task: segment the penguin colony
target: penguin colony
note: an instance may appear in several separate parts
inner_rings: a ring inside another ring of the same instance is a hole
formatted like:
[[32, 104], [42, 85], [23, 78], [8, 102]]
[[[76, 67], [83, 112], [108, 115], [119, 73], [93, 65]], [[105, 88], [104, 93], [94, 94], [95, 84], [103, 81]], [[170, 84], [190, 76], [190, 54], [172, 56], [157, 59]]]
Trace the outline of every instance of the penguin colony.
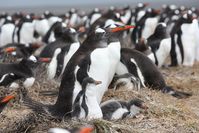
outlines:
[[[177, 67], [182, 65], [192, 67], [195, 61], [199, 61], [199, 24], [198, 20], [199, 11], [195, 8], [178, 7], [174, 5], [163, 5], [160, 10], [149, 8], [147, 3], [140, 3], [133, 7], [116, 8], [112, 7], [107, 10], [103, 10], [96, 8], [92, 11], [87, 13], [80, 13], [76, 9], [72, 9], [65, 14], [55, 15], [47, 11], [40, 16], [33, 14], [27, 14], [20, 12], [11, 15], [6, 13], [0, 14], [0, 85], [12, 89], [19, 89], [21, 88], [30, 89], [36, 80], [35, 70], [39, 67], [43, 67], [47, 73], [46, 79], [54, 80], [60, 83], [59, 89], [55, 93], [57, 99], [54, 104], [46, 105], [33, 100], [29, 97], [28, 92], [22, 92], [22, 103], [37, 113], [50, 115], [59, 119], [68, 118], [89, 119], [103, 118], [107, 120], [111, 120], [122, 119], [128, 117], [133, 117], [148, 108], [141, 99], [129, 99], [129, 101], [122, 101], [119, 99], [111, 99], [102, 103], [103, 94], [110, 88], [114, 88], [115, 91], [122, 86], [126, 88], [139, 90], [145, 87], [149, 87], [171, 95], [177, 98], [187, 98], [191, 96], [191, 93], [178, 91], [166, 84], [163, 76], [158, 67]], [[0, 97], [0, 110], [1, 112], [8, 102], [16, 96], [9, 95]], [[55, 129], [50, 129], [48, 133], [65, 132], [73, 132], [75, 131], [65, 131], [57, 128]], [[91, 129], [86, 132], [85, 133], [91, 132]], [[11, 57], [14, 61], [10, 62]], [[169, 57], [170, 62], [166, 61]], [[84, 133], [78, 130], [76, 132]], [[49, 91], [48, 93], [54, 93]]]

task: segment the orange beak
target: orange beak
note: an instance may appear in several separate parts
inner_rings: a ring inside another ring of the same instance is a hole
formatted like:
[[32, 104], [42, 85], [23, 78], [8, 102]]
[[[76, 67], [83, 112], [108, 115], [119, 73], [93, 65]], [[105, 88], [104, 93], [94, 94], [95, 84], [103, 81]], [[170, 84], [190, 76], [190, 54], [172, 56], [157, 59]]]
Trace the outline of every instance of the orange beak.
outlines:
[[3, 103], [7, 102], [14, 98], [16, 96], [12, 95], [7, 95], [9, 96], [5, 96], [0, 102]]
[[142, 109], [147, 110], [149, 108], [143, 103], [141, 106]]
[[191, 18], [193, 19], [192, 20], [199, 18], [196, 16]]
[[87, 29], [83, 26], [79, 28], [78, 31], [81, 32], [85, 32], [86, 30]]
[[33, 43], [31, 46], [31, 47], [36, 49], [37, 48], [41, 47], [41, 44], [37, 43]]
[[151, 5], [148, 3], [144, 3], [144, 5], [145, 7]]
[[9, 53], [16, 51], [16, 47], [7, 47], [9, 48], [5, 48], [4, 51], [4, 52]]
[[95, 129], [92, 127], [84, 127], [86, 128], [82, 128], [79, 133], [93, 133], [91, 132]]
[[133, 28], [135, 28], [135, 26], [131, 25], [126, 25], [124, 26], [113, 28], [112, 27], [111, 32], [115, 32], [127, 30]]
[[155, 12], [153, 13], [160, 14], [161, 10], [157, 9], [153, 11]]
[[41, 62], [49, 63], [51, 60], [51, 58], [39, 58], [38, 60]]
[[97, 85], [102, 83], [102, 81], [95, 81], [96, 86]]

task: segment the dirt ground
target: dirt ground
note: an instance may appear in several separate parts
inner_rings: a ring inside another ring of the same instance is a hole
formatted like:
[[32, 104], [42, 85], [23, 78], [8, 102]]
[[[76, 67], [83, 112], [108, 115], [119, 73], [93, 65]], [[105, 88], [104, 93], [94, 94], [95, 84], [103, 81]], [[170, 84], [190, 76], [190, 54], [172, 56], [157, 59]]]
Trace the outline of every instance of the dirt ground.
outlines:
[[[49, 128], [54, 127], [62, 127], [66, 128], [77, 127], [84, 125], [93, 125], [95, 128], [95, 132], [100, 133], [115, 133], [119, 132], [126, 133], [146, 133], [144, 132], [151, 133], [194, 133], [199, 132], [199, 75], [199, 63], [195, 63], [194, 67], [185, 67], [165, 68], [161, 68], [161, 72], [162, 72], [165, 78], [168, 85], [172, 86], [176, 89], [188, 92], [192, 92], [193, 96], [187, 99], [177, 99], [167, 94], [164, 94], [158, 91], [145, 88], [139, 91], [133, 90], [129, 90], [125, 88], [121, 88], [115, 91], [109, 90], [104, 96], [103, 100], [114, 99], [128, 100], [137, 97], [145, 101], [149, 109], [143, 112], [135, 118], [128, 118], [121, 120], [114, 121], [96, 120], [89, 121], [83, 120], [67, 120], [59, 121], [49, 116], [38, 115], [33, 113], [26, 107], [22, 105], [20, 101], [18, 96], [11, 102], [7, 106], [0, 116], [0, 132], [4, 133], [11, 132], [21, 132], [40, 133], [47, 132]], [[39, 73], [40, 77], [38, 77], [33, 87], [28, 90], [29, 95], [34, 99], [41, 102], [49, 104], [50, 103], [54, 103], [57, 97], [43, 96], [39, 95], [39, 92], [43, 90], [56, 90], [60, 83], [54, 81], [50, 81], [45, 79], [45, 72], [41, 70], [36, 73]], [[8, 93], [6, 88], [0, 87], [0, 96], [14, 91], [10, 90]], [[14, 92], [18, 95], [18, 90]]]

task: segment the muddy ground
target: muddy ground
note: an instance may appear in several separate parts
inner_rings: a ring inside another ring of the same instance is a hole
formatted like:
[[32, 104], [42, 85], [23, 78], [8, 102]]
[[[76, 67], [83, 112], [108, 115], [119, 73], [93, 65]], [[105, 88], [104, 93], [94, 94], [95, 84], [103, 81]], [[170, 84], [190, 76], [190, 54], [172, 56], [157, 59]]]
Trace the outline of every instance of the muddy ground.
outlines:
[[[137, 118], [127, 118], [123, 120], [112, 121], [98, 120], [87, 121], [85, 120], [65, 120], [59, 121], [49, 116], [38, 115], [31, 112], [28, 108], [21, 104], [20, 99], [18, 95], [15, 99], [10, 102], [0, 116], [0, 132], [6, 133], [9, 132], [21, 132], [40, 133], [47, 132], [48, 129], [52, 127], [66, 127], [64, 128], [78, 127], [84, 125], [92, 125], [95, 127], [95, 131], [101, 133], [115, 133], [119, 132], [126, 133], [146, 133], [168, 133], [166, 132], [173, 133], [171, 132], [180, 133], [194, 133], [199, 132], [199, 67], [199, 63], [195, 63], [194, 67], [186, 67], [164, 68], [160, 68], [165, 78], [167, 83], [172, 86], [176, 89], [188, 92], [192, 92], [193, 96], [187, 99], [177, 99], [167, 94], [164, 94], [159, 91], [153, 90], [149, 88], [145, 88], [139, 91], [135, 90], [129, 90], [125, 88], [121, 88], [115, 91], [109, 90], [105, 95], [103, 100], [114, 99], [128, 100], [136, 97], [140, 98], [145, 101], [149, 109], [136, 117]], [[39, 95], [39, 92], [43, 90], [56, 90], [60, 83], [54, 81], [50, 81], [45, 79], [45, 73], [43, 69], [36, 73], [39, 75], [33, 87], [28, 90], [29, 95], [36, 100], [47, 104], [52, 103], [56, 100], [56, 97], [44, 96]], [[0, 95], [6, 94], [10, 92], [18, 94], [20, 92], [11, 90], [7, 93], [7, 88], [0, 87]]]

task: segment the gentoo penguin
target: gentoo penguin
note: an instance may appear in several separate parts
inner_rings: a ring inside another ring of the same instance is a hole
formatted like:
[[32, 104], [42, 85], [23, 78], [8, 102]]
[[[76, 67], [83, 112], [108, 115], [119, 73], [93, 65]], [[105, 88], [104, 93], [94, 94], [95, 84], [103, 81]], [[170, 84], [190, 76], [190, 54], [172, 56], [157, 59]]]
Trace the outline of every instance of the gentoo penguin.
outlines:
[[15, 42], [15, 36], [17, 36], [17, 43], [28, 44], [26, 43], [31, 43], [35, 42], [34, 31], [35, 31], [33, 19], [28, 15], [24, 17], [23, 17], [18, 24], [15, 29], [17, 31], [14, 31], [13, 36], [13, 42]]
[[[94, 118], [102, 118], [102, 114], [101, 109], [99, 105], [102, 97], [107, 89], [113, 77], [115, 72], [112, 64], [117, 65], [117, 63], [120, 58], [120, 44], [116, 38], [116, 36], [112, 38], [112, 40], [108, 46], [107, 34], [105, 30], [100, 28], [96, 29], [89, 34], [87, 38], [71, 58], [69, 62], [68, 62], [64, 71], [60, 86], [59, 91], [58, 97], [56, 103], [53, 105], [44, 105], [40, 103], [34, 102], [34, 106], [29, 103], [33, 102], [30, 98], [26, 98], [24, 101], [29, 107], [38, 112], [42, 113], [47, 113], [51, 115], [55, 116], [59, 118], [63, 118], [65, 116], [71, 117], [71, 113], [73, 108], [75, 99], [82, 87], [81, 84], [84, 78], [89, 76], [96, 80], [102, 81], [102, 84], [92, 87], [87, 86], [86, 90], [87, 98], [87, 104], [89, 112], [87, 118], [91, 119]], [[119, 30], [128, 29], [133, 27], [119, 27], [108, 29], [106, 29], [110, 32], [116, 32]], [[97, 89], [98, 93], [95, 93]]]
[[147, 107], [142, 100], [138, 99], [133, 99], [128, 102], [117, 100], [109, 100], [102, 103], [101, 104], [100, 106], [102, 110], [103, 115], [103, 119], [110, 120], [125, 119], [123, 118], [129, 117], [133, 117], [140, 113], [141, 110], [143, 109], [147, 109]]
[[[183, 24], [188, 24], [192, 23], [192, 15], [188, 13], [185, 14], [178, 19], [172, 29], [170, 34], [171, 38], [171, 49], [170, 53], [171, 61], [171, 65], [169, 66], [177, 66], [178, 64], [182, 64], [184, 60], [184, 51], [182, 41], [182, 30], [181, 28]], [[179, 54], [177, 54], [178, 52]], [[180, 54], [180, 56], [178, 55]]]
[[7, 24], [3, 24], [1, 27], [0, 38], [0, 47], [2, 47], [8, 44], [8, 43], [12, 43], [12, 38], [15, 27], [15, 24], [13, 23], [5, 23]]
[[136, 77], [140, 79], [142, 86], [146, 86], [150, 87], [154, 89], [160, 90], [164, 93], [167, 93], [175, 97], [180, 98], [186, 98], [192, 95], [189, 93], [188, 93], [177, 91], [166, 85], [165, 81], [162, 74], [161, 73], [152, 61], [146, 56], [138, 51], [131, 49], [126, 48], [122, 48], [121, 51], [121, 61], [118, 65], [117, 69], [116, 74], [121, 75], [121, 74], [130, 73], [134, 75]]
[[55, 76], [57, 68], [58, 63], [57, 58], [58, 54], [61, 53], [61, 48], [57, 48], [54, 53], [53, 58], [52, 58], [50, 63], [49, 63], [47, 71], [48, 79], [53, 79]]
[[165, 23], [159, 23], [156, 28], [153, 34], [147, 38], [147, 45], [151, 48], [151, 52], [153, 52], [147, 56], [159, 67], [161, 67], [165, 61], [166, 59], [169, 55], [171, 48], [171, 39], [167, 33], [167, 27]]
[[141, 86], [141, 82], [140, 82], [139, 78], [137, 78], [133, 75], [130, 73], [124, 73], [126, 74], [119, 75], [115, 75], [111, 83], [110, 87], [114, 89], [115, 90], [121, 86], [123, 86], [121, 87], [125, 86], [125, 88], [130, 89], [140, 90]]
[[[144, 15], [136, 24], [136, 26], [131, 35], [132, 39], [134, 43], [137, 43], [140, 38], [143, 37], [145, 37], [145, 39], [147, 38], [149, 34], [151, 34], [155, 28], [155, 27], [158, 22], [157, 18], [156, 18], [159, 13], [159, 10], [155, 10], [155, 9], [154, 9], [151, 8], [147, 9], [145, 14]], [[144, 31], [145, 29], [145, 25], [147, 29], [148, 28], [152, 28], [151, 27], [153, 28], [149, 30], [150, 32], [151, 33], [146, 33], [147, 35], [142, 36], [144, 35], [142, 34], [146, 31]], [[149, 19], [149, 23], [148, 21]], [[153, 25], [150, 25], [151, 24]]]
[[198, 49], [199, 45], [198, 47], [199, 41], [199, 26], [198, 21], [197, 19], [193, 19], [192, 23], [190, 24], [183, 24], [181, 27], [182, 32], [181, 39], [184, 51], [184, 57], [183, 64], [181, 65], [188, 66], [193, 66], [194, 63], [197, 55], [198, 52], [199, 54], [199, 47]]
[[15, 97], [14, 95], [8, 95], [4, 97], [0, 97], [0, 113], [1, 113], [9, 101]]
[[[32, 86], [35, 80], [33, 71], [36, 67], [38, 63], [36, 58], [33, 56], [28, 57], [30, 58], [26, 58], [22, 59], [19, 63], [3, 64], [0, 64], [0, 76], [3, 84], [2, 85], [6, 86], [10, 84], [11, 84], [10, 87], [14, 86], [13, 85], [13, 84], [17, 85], [16, 84], [14, 81], [21, 79], [24, 80], [23, 85], [26, 88], [28, 88]], [[9, 80], [10, 82], [7, 81]]]
[[[52, 66], [54, 65], [49, 65], [48, 67], [49, 71], [48, 69], [49, 72], [52, 71], [54, 72], [54, 76], [50, 75], [53, 76], [49, 79], [57, 78], [61, 77], [68, 62], [72, 56], [77, 50], [79, 48], [80, 44], [77, 37], [77, 33], [74, 29], [74, 32], [70, 32], [67, 34], [72, 34], [68, 36], [71, 38], [71, 42], [69, 42], [69, 39], [67, 43], [63, 48], [62, 46], [61, 52], [56, 55], [57, 54], [54, 54], [53, 59], [55, 59], [50, 61], [52, 62], [49, 64], [53, 63], [51, 64], [56, 64], [56, 67]], [[70, 30], [72, 31], [73, 29], [71, 28]], [[55, 57], [56, 56], [56, 59]]]
[[43, 37], [42, 41], [48, 44], [54, 41], [60, 37], [62, 36], [63, 31], [61, 30], [65, 27], [64, 26], [62, 22], [55, 22], [48, 30], [44, 36]]
[[147, 44], [147, 39], [141, 38], [140, 38], [138, 42], [135, 46], [134, 49], [143, 53], [146, 55], [149, 55], [151, 53], [151, 49]]
[[[33, 110], [38, 113], [46, 113], [50, 115], [54, 116], [60, 119], [61, 119], [65, 116], [70, 118], [72, 115], [73, 103], [77, 95], [81, 89], [81, 83], [78, 82], [76, 76], [78, 68], [78, 64], [83, 63], [84, 58], [90, 54], [97, 49], [107, 48], [107, 39], [105, 35], [106, 35], [104, 30], [100, 28], [98, 28], [90, 33], [86, 40], [81, 44], [79, 48], [71, 58], [69, 62], [67, 64], [62, 77], [61, 84], [59, 88], [59, 92], [57, 100], [55, 104], [51, 105], [45, 105], [32, 100], [29, 96], [25, 94], [21, 96], [23, 96], [23, 100], [25, 104]], [[97, 102], [93, 105], [99, 107], [95, 109], [99, 110], [97, 113], [96, 111], [98, 118], [102, 117], [101, 110]], [[75, 89], [79, 89], [76, 92]], [[84, 77], [88, 77], [87, 75]], [[99, 115], [98, 113], [100, 111]]]
[[[93, 87], [91, 86], [95, 86], [102, 83], [101, 81], [97, 81], [90, 77], [85, 77], [82, 82], [82, 89], [78, 94], [75, 99], [74, 104], [72, 115], [73, 117], [80, 118], [86, 118], [88, 114], [88, 110], [89, 112], [87, 105], [87, 99], [85, 98], [90, 97], [88, 93], [86, 96], [86, 89], [88, 86]], [[80, 110], [84, 110], [83, 112]], [[81, 97], [81, 102], [80, 100]]]
[[92, 133], [94, 129], [93, 127], [82, 127], [80, 128], [67, 129], [59, 128], [50, 128], [48, 131], [48, 133]]
[[40, 55], [40, 57], [47, 57], [52, 58], [53, 55], [55, 50], [58, 48], [62, 48], [66, 46], [70, 46], [72, 43], [77, 42], [78, 38], [77, 40], [77, 33], [75, 29], [71, 28], [63, 28], [65, 29], [61, 29], [63, 30], [63, 34], [53, 42], [47, 45], [46, 46], [41, 52]]

